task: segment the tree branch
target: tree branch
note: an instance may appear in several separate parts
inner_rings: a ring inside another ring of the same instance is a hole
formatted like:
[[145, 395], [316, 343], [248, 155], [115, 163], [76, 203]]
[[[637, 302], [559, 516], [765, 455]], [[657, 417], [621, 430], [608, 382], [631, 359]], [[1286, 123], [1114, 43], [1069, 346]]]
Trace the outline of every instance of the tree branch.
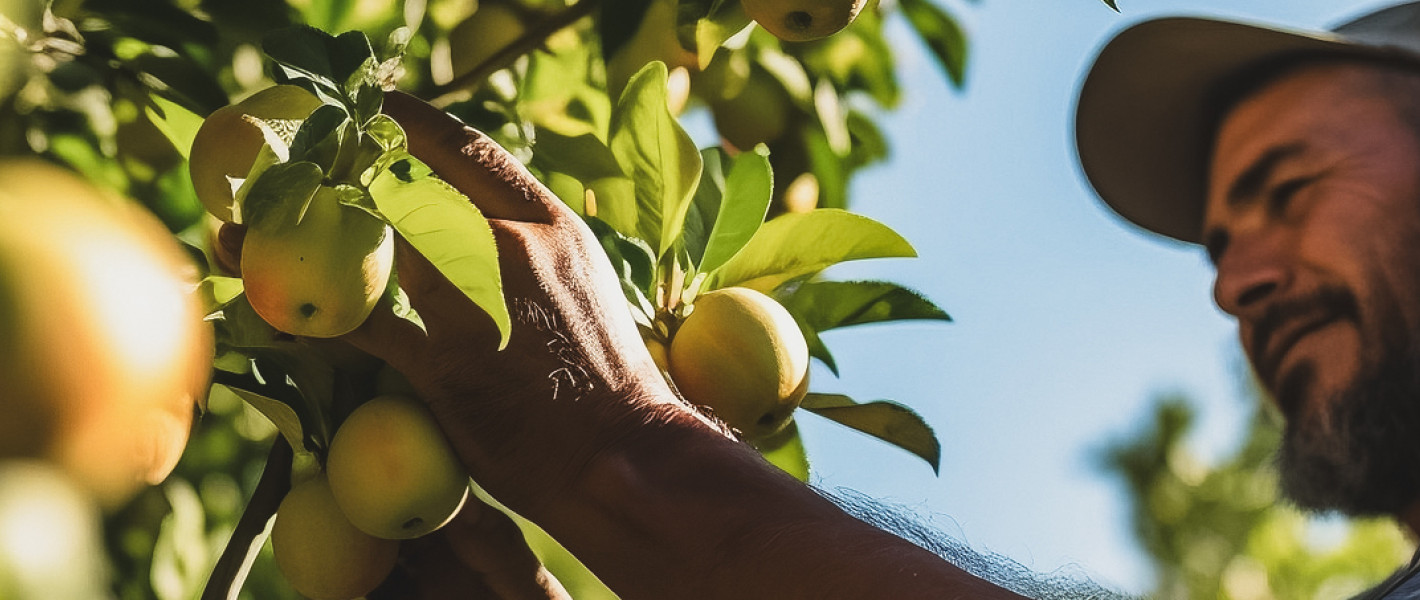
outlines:
[[539, 47], [553, 34], [592, 14], [600, 5], [603, 0], [579, 0], [576, 4], [557, 14], [544, 19], [513, 42], [486, 59], [471, 70], [432, 90], [430, 103], [441, 108], [461, 99], [479, 85], [490, 75], [509, 66], [519, 57]]
[[200, 598], [204, 600], [231, 600], [236, 598], [256, 556], [264, 543], [263, 533], [290, 487], [291, 470], [293, 451], [283, 436], [277, 435], [270, 452], [261, 477], [222, 554], [215, 565]]

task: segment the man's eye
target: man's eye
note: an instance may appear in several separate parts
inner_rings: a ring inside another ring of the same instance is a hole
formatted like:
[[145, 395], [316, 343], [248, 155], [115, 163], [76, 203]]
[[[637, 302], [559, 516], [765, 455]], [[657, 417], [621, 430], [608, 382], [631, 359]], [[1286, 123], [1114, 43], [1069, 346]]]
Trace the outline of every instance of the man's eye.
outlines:
[[1290, 179], [1274, 187], [1269, 198], [1269, 204], [1271, 209], [1275, 212], [1280, 212], [1286, 209], [1288, 204], [1296, 194], [1318, 179], [1316, 176], [1309, 176], [1298, 178]]

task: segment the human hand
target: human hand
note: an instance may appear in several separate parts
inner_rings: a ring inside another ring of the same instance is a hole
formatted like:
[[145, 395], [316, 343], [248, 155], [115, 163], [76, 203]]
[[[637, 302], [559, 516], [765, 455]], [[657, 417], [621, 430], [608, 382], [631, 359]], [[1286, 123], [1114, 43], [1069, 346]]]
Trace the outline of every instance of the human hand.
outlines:
[[505, 350], [497, 350], [498, 331], [493, 322], [405, 241], [396, 242], [396, 266], [399, 280], [425, 324], [425, 332], [380, 306], [362, 327], [344, 339], [387, 362], [406, 375], [433, 412], [476, 481], [517, 511], [556, 492], [559, 484], [575, 477], [600, 450], [655, 415], [694, 413], [676, 400], [644, 347], [608, 260], [585, 224], [496, 143], [442, 111], [406, 94], [387, 93], [384, 110], [405, 129], [411, 153], [474, 202], [487, 218], [497, 241], [505, 295], [512, 318], [511, 338]]
[[[583, 523], [557, 503], [587, 492], [577, 486], [620, 490], [620, 472], [587, 473], [595, 461], [630, 439], [640, 439], [658, 423], [675, 423], [675, 434], [657, 439], [690, 441], [681, 434], [689, 429], [728, 443], [726, 433], [675, 397], [642, 342], [609, 261], [586, 225], [492, 140], [421, 100], [395, 92], [386, 95], [384, 111], [404, 127], [411, 153], [466, 196], [485, 214], [496, 240], [505, 295], [513, 322], [508, 347], [498, 351], [499, 332], [493, 321], [404, 240], [396, 239], [396, 274], [426, 329], [394, 316], [388, 305], [379, 305], [364, 324], [342, 339], [386, 362], [405, 375], [428, 406], [472, 477], [503, 503], [529, 518], [551, 517]], [[400, 571], [386, 590], [409, 589], [415, 598], [437, 597], [445, 584], [488, 590], [483, 571], [455, 558], [463, 542], [493, 551], [525, 551], [521, 537], [481, 538], [457, 527], [428, 540], [407, 544]], [[219, 237], [220, 255], [240, 256], [240, 228], [227, 226]], [[618, 539], [565, 528], [567, 536]], [[517, 575], [523, 582], [538, 581], [525, 568]]]
[[[387, 362], [406, 376], [430, 408], [472, 476], [503, 502], [520, 510], [574, 473], [610, 439], [626, 433], [617, 426], [644, 423], [649, 412], [692, 412], [675, 399], [644, 347], [605, 254], [582, 221], [495, 142], [440, 110], [404, 93], [386, 93], [384, 111], [404, 127], [411, 153], [466, 196], [484, 213], [496, 238], [506, 300], [513, 319], [509, 346], [497, 351], [499, 333], [493, 321], [404, 240], [396, 239], [396, 273], [426, 330], [393, 315], [388, 305], [378, 305], [365, 324], [342, 339]], [[219, 234], [218, 262], [237, 272], [243, 228], [227, 223]]]

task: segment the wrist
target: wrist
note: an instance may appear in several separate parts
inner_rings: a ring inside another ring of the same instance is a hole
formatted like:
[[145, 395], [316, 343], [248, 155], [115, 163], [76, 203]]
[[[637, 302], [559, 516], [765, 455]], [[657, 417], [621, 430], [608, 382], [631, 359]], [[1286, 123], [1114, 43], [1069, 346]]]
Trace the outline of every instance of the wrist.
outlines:
[[[453, 446], [475, 480], [503, 503], [526, 517], [555, 509], [563, 499], [579, 496], [589, 473], [610, 456], [623, 456], [645, 445], [643, 437], [673, 430], [702, 430], [729, 441], [729, 433], [720, 432], [713, 423], [677, 398], [658, 373], [624, 379], [619, 387], [599, 385], [565, 401], [552, 403], [530, 410], [528, 404], [529, 393], [480, 394], [442, 394], [430, 403]], [[486, 400], [490, 395], [513, 399], [508, 401]]]

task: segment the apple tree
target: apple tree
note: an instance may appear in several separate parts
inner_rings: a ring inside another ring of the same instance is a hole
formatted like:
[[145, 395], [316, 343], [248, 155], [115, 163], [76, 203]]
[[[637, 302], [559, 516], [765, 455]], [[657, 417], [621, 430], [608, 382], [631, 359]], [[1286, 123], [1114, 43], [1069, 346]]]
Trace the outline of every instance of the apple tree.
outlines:
[[[810, 466], [794, 420], [806, 412], [863, 432], [937, 465], [940, 448], [928, 425], [903, 402], [819, 393], [807, 376], [810, 359], [838, 372], [822, 331], [899, 320], [947, 321], [947, 314], [926, 297], [889, 281], [833, 281], [821, 273], [838, 262], [915, 255], [910, 242], [884, 225], [851, 211], [850, 182], [857, 171], [888, 158], [890, 145], [876, 121], [902, 94], [893, 54], [895, 44], [923, 43], [954, 87], [965, 84], [967, 39], [953, 15], [929, 0], [805, 3], [782, 0], [413, 0], [402, 3], [330, 0], [88, 0], [2, 0], [0, 13], [0, 157], [38, 156], [145, 208], [165, 226], [202, 276], [197, 290], [216, 335], [210, 380], [198, 425], [170, 478], [104, 514], [103, 540], [113, 591], [122, 598], [297, 597], [277, 565], [266, 530], [288, 493], [327, 471], [342, 427], [373, 398], [413, 394], [402, 377], [380, 361], [329, 338], [350, 330], [380, 297], [417, 324], [388, 260], [373, 260], [387, 236], [403, 236], [508, 332], [492, 237], [476, 208], [409, 153], [401, 127], [380, 112], [383, 95], [396, 90], [424, 99], [493, 137], [589, 224], [620, 277], [627, 307], [670, 382], [735, 428], [776, 465], [805, 480]], [[724, 318], [733, 332], [763, 327], [769, 345], [801, 348], [762, 379], [785, 389], [751, 401], [745, 420], [731, 418], [737, 407], [714, 404], [729, 392], [694, 392], [692, 362], [695, 321]], [[283, 302], [264, 290], [294, 291], [304, 279], [290, 275], [292, 251], [380, 271], [347, 287], [376, 293]], [[528, 537], [546, 563], [579, 599], [612, 595], [534, 525], [525, 522]], [[224, 220], [246, 228], [249, 244], [239, 265], [225, 263], [220, 232]], [[711, 123], [712, 144], [698, 148], [685, 123]], [[370, 242], [356, 251], [339, 236], [358, 221]]]

